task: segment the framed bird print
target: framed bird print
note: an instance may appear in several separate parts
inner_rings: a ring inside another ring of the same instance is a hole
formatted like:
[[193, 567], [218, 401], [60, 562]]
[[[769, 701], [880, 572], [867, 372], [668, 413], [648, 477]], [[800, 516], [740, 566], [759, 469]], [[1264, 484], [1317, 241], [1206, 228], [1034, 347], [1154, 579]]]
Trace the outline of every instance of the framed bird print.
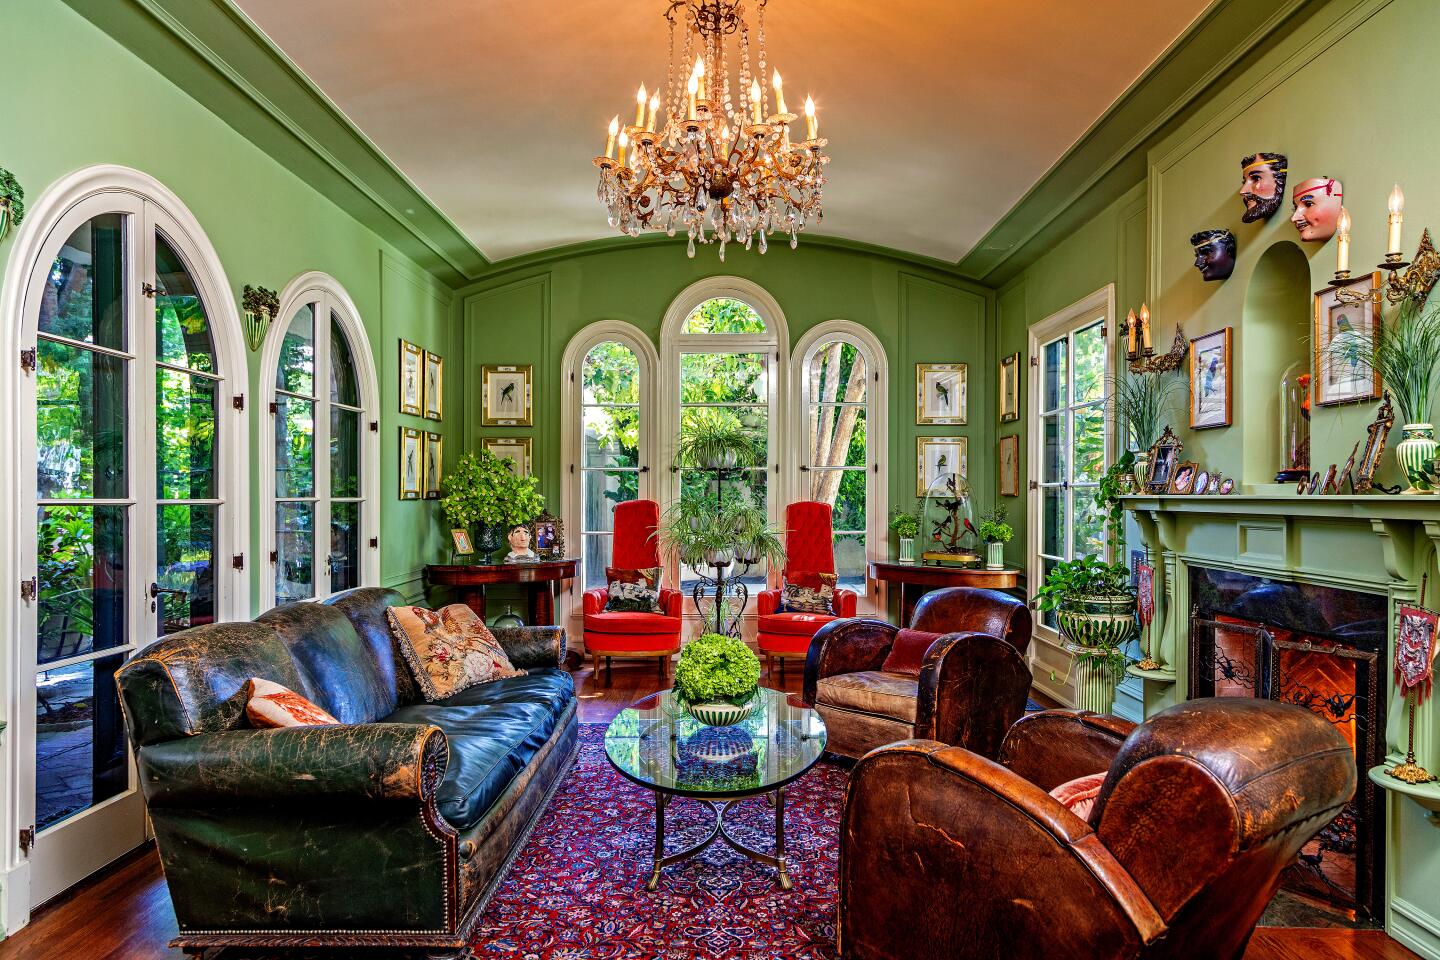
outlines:
[[1020, 394], [1019, 383], [1020, 355], [1017, 351], [1001, 360], [999, 368], [999, 420], [1003, 423], [1019, 420], [1019, 398]]
[[1019, 436], [1011, 435], [999, 439], [999, 491], [1001, 495], [1014, 497], [1020, 495], [1019, 464]]
[[438, 421], [443, 419], [443, 357], [425, 350], [423, 366], [423, 416], [427, 419]]
[[400, 402], [399, 407], [402, 414], [421, 416], [423, 412], [422, 402], [423, 398], [422, 378], [423, 374], [423, 350], [418, 346], [401, 338], [399, 345]]
[[533, 365], [499, 365], [487, 364], [482, 366], [482, 387], [481, 406], [482, 426], [533, 426]]
[[963, 363], [916, 363], [916, 423], [922, 425], [965, 425], [967, 421], [967, 365]]
[[423, 444], [421, 431], [412, 428], [400, 427], [399, 464], [400, 488], [399, 495], [401, 500], [419, 500], [422, 496], [423, 468]]
[[1231, 327], [1225, 328], [1191, 340], [1189, 381], [1190, 409], [1189, 423], [1192, 429], [1203, 429], [1228, 426], [1232, 424]]
[[513, 474], [521, 478], [532, 475], [532, 452], [533, 442], [531, 437], [487, 437], [482, 439], [482, 448], [498, 458], [507, 461]]
[[1320, 406], [1373, 400], [1381, 397], [1381, 374], [1371, 363], [1376, 335], [1381, 329], [1381, 307], [1374, 299], [1361, 303], [1342, 303], [1337, 296], [1339, 289], [1361, 293], [1372, 292], [1381, 285], [1381, 274], [1376, 271], [1355, 284], [1342, 288], [1328, 287], [1315, 294], [1312, 330], [1314, 399]]
[[422, 486], [424, 499], [440, 499], [442, 495], [441, 484], [443, 469], [443, 435], [432, 432], [424, 433], [423, 480]]
[[950, 437], [922, 436], [917, 438], [917, 475], [916, 490], [917, 496], [923, 496], [945, 476], [952, 473], [965, 478], [968, 468], [968, 439], [963, 437]]

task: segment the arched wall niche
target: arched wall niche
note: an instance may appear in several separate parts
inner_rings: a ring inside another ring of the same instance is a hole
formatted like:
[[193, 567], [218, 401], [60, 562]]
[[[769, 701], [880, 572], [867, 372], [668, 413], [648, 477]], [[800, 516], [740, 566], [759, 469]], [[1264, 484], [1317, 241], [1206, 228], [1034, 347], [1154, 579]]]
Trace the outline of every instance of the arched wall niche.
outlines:
[[1280, 439], [1280, 378], [1292, 363], [1308, 364], [1311, 330], [1312, 291], [1309, 261], [1299, 245], [1289, 240], [1273, 243], [1259, 258], [1246, 289], [1242, 318], [1235, 335], [1232, 362], [1236, 388], [1235, 421], [1242, 431], [1242, 479], [1248, 489], [1272, 483], [1281, 466]]

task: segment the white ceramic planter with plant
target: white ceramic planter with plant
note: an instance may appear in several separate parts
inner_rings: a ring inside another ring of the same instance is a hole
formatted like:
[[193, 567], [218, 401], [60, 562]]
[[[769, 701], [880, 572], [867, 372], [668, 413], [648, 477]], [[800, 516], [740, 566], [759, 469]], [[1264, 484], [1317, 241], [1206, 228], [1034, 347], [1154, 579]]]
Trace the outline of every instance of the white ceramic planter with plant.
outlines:
[[1137, 633], [1136, 598], [1129, 585], [1129, 572], [1124, 564], [1108, 564], [1094, 556], [1060, 563], [1051, 570], [1035, 598], [1035, 605], [1040, 611], [1053, 613], [1068, 652], [1073, 658], [1079, 708], [1107, 714], [1113, 706], [1115, 691], [1128, 663], [1122, 647]]
[[4, 239], [9, 230], [20, 225], [24, 216], [24, 191], [14, 176], [7, 170], [0, 168], [0, 242]]
[[729, 726], [743, 721], [753, 712], [761, 669], [759, 659], [741, 639], [714, 633], [706, 633], [686, 644], [682, 649], [677, 663], [674, 690], [675, 697], [698, 722], [710, 726]]
[[977, 530], [978, 535], [987, 545], [985, 569], [990, 570], [1002, 570], [1004, 566], [1004, 546], [1013, 538], [1014, 530], [1008, 522], [1008, 509], [1003, 505], [997, 505], [980, 520]]
[[919, 532], [920, 522], [918, 509], [911, 511], [904, 511], [897, 507], [892, 512], [889, 528], [899, 539], [899, 550], [898, 561], [904, 563], [915, 563], [915, 541]]

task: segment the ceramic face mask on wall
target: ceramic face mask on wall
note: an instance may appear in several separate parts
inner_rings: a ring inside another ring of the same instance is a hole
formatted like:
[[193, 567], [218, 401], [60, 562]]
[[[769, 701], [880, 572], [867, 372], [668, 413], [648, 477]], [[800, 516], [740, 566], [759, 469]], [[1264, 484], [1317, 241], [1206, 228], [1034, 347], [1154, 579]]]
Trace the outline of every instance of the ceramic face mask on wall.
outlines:
[[1288, 163], [1287, 156], [1276, 153], [1258, 153], [1242, 159], [1242, 184], [1238, 192], [1246, 208], [1241, 221], [1247, 223], [1270, 218], [1279, 208], [1284, 196]]
[[1327, 241], [1336, 234], [1338, 217], [1342, 204], [1343, 191], [1340, 181], [1326, 177], [1316, 177], [1305, 180], [1295, 188], [1293, 195], [1295, 209], [1290, 221], [1295, 224], [1301, 240], [1306, 242]]
[[1234, 268], [1237, 249], [1236, 237], [1227, 229], [1213, 229], [1196, 233], [1189, 240], [1195, 248], [1195, 266], [1201, 273], [1204, 280], [1209, 281], [1224, 280], [1231, 276]]

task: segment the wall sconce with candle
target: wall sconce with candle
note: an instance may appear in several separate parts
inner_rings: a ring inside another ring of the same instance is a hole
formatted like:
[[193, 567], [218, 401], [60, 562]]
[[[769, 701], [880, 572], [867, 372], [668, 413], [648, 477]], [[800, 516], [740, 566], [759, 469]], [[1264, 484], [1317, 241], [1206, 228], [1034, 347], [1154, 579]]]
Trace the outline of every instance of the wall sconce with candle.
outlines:
[[1350, 217], [1343, 207], [1338, 228], [1340, 241], [1337, 252], [1337, 268], [1334, 285], [1341, 288], [1335, 293], [1338, 301], [1349, 304], [1387, 301], [1392, 304], [1398, 304], [1408, 299], [1424, 302], [1440, 275], [1440, 259], [1427, 228], [1422, 233], [1422, 238], [1413, 261], [1405, 261], [1401, 246], [1405, 197], [1397, 182], [1387, 200], [1387, 250], [1384, 261], [1376, 267], [1389, 273], [1382, 286], [1362, 292], [1348, 290], [1343, 287], [1368, 279], [1368, 274], [1353, 279], [1349, 273], [1349, 247]]
[[1128, 312], [1121, 331], [1127, 342], [1127, 358], [1130, 371], [1135, 374], [1168, 372], [1179, 369], [1188, 350], [1189, 342], [1185, 337], [1181, 326], [1177, 324], [1176, 336], [1171, 348], [1167, 353], [1156, 356], [1152, 344], [1151, 321], [1148, 305], [1142, 304], [1139, 314], [1132, 310]]

